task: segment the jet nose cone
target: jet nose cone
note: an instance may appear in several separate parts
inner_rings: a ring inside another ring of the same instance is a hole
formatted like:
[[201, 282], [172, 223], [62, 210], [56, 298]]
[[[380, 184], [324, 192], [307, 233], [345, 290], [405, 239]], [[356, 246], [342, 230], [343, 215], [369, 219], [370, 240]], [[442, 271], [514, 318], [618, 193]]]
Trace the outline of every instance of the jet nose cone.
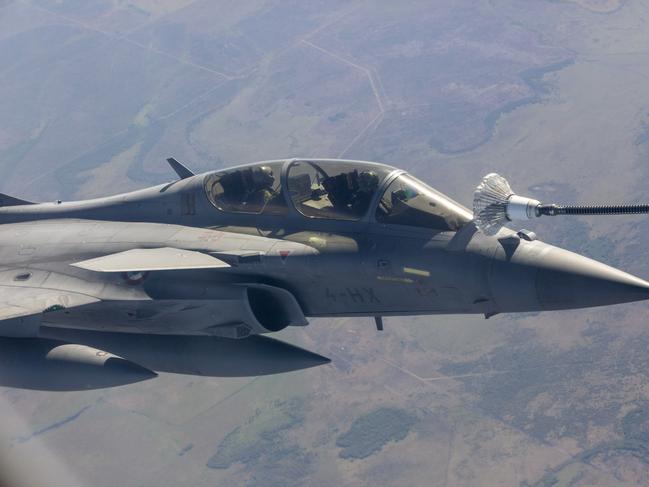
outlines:
[[539, 302], [544, 309], [564, 309], [607, 305], [649, 299], [649, 282], [617, 269], [591, 259], [560, 248], [550, 247], [539, 263], [536, 278], [537, 295]]

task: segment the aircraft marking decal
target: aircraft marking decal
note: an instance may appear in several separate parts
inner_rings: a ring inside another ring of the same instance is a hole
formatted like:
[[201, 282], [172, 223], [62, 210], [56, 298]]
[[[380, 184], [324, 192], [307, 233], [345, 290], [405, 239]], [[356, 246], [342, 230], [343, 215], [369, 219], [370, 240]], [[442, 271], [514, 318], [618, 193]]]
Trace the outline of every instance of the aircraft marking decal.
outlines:
[[145, 272], [135, 271], [137, 272], [123, 272], [122, 277], [128, 284], [133, 285], [139, 285], [145, 280], [149, 273]]
[[360, 304], [381, 303], [380, 299], [373, 288], [361, 287], [363, 288], [353, 287], [347, 287], [335, 290], [337, 289], [326, 288], [325, 293], [326, 298], [331, 302], [335, 303], [339, 302]]

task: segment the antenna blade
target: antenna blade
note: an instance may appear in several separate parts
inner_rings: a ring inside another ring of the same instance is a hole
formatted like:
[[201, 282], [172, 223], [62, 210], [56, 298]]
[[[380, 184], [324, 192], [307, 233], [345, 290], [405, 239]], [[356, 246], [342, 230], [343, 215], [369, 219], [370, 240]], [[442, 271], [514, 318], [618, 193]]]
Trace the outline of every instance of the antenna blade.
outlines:
[[174, 158], [171, 157], [166, 159], [166, 160], [174, 171], [176, 172], [180, 179], [185, 179], [191, 177], [195, 175], [192, 171], [185, 166]]
[[383, 326], [383, 317], [381, 316], [374, 316], [376, 327], [378, 331], [383, 331], [384, 327]]

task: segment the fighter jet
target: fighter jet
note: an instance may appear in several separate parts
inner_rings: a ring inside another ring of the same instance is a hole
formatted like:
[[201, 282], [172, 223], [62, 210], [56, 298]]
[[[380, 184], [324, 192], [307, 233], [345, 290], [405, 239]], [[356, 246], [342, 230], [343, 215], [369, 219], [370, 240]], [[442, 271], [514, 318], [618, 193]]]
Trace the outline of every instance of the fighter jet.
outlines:
[[[40, 351], [38, 364], [126, 365], [134, 372], [164, 370], [217, 375], [213, 350], [221, 345], [200, 346], [202, 366], [189, 366], [170, 343], [252, 343], [265, 362], [257, 368], [248, 365], [245, 373], [269, 373], [322, 364], [325, 358], [294, 348], [299, 358], [280, 366], [289, 349], [262, 354], [263, 343], [252, 336], [275, 332], [290, 326], [306, 326], [310, 317], [373, 317], [380, 331], [386, 316], [450, 314], [482, 314], [487, 318], [498, 313], [556, 310], [616, 304], [649, 298], [649, 282], [589, 258], [539, 241], [532, 232], [511, 230], [503, 225], [509, 219], [570, 212], [515, 195], [503, 179], [490, 174], [476, 190], [473, 212], [403, 170], [373, 162], [329, 159], [294, 159], [265, 161], [197, 175], [174, 159], [167, 160], [179, 178], [165, 184], [133, 192], [84, 201], [35, 203], [0, 194], [0, 336], [21, 340], [21, 346]], [[228, 374], [237, 376], [235, 351], [231, 353]]]

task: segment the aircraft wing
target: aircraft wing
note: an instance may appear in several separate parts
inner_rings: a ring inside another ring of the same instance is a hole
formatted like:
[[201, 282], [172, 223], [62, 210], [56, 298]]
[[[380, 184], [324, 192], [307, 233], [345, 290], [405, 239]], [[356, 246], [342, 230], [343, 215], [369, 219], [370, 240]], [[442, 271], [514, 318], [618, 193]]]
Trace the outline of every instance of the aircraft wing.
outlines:
[[231, 267], [227, 263], [211, 255], [195, 251], [165, 247], [164, 248], [142, 249], [134, 249], [74, 263], [73, 266], [98, 272], [134, 272], [195, 269], [210, 269]]
[[47, 312], [84, 305], [99, 301], [96, 297], [74, 292], [35, 287], [0, 285], [0, 335], [23, 337], [36, 335], [42, 321], [42, 314]]

